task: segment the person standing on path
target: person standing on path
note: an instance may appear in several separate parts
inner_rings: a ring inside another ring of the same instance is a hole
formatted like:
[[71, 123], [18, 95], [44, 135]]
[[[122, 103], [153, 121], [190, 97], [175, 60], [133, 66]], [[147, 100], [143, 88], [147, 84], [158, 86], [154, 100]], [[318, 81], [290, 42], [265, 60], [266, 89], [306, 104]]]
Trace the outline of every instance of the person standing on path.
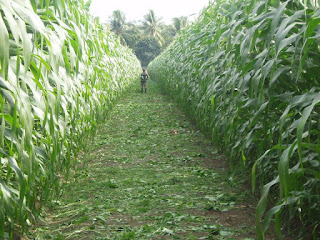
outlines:
[[143, 90], [144, 88], [146, 94], [147, 90], [146, 83], [149, 76], [148, 75], [145, 69], [143, 67], [143, 71], [140, 76], [141, 82], [141, 91], [143, 94]]

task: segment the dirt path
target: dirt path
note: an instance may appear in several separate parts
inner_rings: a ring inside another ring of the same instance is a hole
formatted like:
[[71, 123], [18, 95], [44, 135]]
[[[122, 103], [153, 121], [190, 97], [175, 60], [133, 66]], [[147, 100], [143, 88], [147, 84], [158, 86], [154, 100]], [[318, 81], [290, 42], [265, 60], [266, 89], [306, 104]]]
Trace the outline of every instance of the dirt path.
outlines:
[[254, 239], [254, 207], [246, 202], [250, 195], [242, 186], [238, 177], [231, 175], [222, 156], [218, 154], [211, 143], [190, 123], [182, 112], [169, 100], [161, 94], [156, 84], [149, 82], [148, 94], [143, 94], [136, 88], [129, 91], [114, 108], [109, 119], [99, 129], [88, 154], [84, 154], [80, 159], [87, 164], [79, 164], [74, 170], [68, 182], [64, 184], [60, 201], [52, 201], [49, 208], [44, 211], [43, 224], [29, 234], [30, 239], [168, 239]]

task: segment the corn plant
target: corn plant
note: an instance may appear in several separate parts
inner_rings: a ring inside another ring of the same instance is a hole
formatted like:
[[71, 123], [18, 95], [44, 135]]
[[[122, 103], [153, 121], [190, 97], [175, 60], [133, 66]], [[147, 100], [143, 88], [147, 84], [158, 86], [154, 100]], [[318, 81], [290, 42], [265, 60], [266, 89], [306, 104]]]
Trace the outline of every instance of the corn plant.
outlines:
[[[280, 239], [280, 218], [300, 220], [303, 226], [310, 228], [315, 238], [319, 231], [320, 199], [320, 130], [320, 83], [319, 78], [320, 48], [320, 14], [318, 3], [314, 1], [281, 1], [227, 0], [214, 2], [206, 9], [195, 23], [182, 31], [172, 44], [157, 58], [150, 64], [148, 70], [152, 78], [160, 82], [163, 86], [197, 122], [199, 127], [210, 133], [215, 144], [229, 156], [231, 165], [242, 164], [247, 168], [252, 170], [252, 184], [253, 192], [259, 187], [261, 198], [256, 209], [256, 226], [258, 239], [264, 239], [264, 234], [270, 224], [271, 220], [275, 219], [277, 233]], [[271, 196], [272, 191], [272, 203], [268, 202]]]
[[84, 144], [87, 134], [95, 130], [98, 122], [106, 115], [116, 97], [139, 75], [140, 65], [137, 59], [129, 49], [121, 45], [116, 37], [102, 27], [99, 21], [88, 14], [88, 7], [83, 1], [65, 0], [0, 0], [0, 123], [0, 239], [13, 238], [14, 227], [18, 224], [23, 232], [26, 224], [30, 224], [37, 218], [41, 205], [58, 191], [60, 174], [67, 174], [71, 163], [71, 159]]

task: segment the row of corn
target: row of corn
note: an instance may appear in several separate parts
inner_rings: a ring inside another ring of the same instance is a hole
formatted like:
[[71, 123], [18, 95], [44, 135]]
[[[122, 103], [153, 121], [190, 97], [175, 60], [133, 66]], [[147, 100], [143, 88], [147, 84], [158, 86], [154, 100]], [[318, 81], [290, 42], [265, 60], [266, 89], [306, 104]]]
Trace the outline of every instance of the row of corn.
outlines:
[[139, 75], [140, 64], [132, 52], [127, 48], [120, 45], [119, 41], [94, 18], [88, 14], [88, 6], [84, 1], [70, 0], [0, 0], [0, 158], [0, 239], [14, 237], [14, 225], [19, 225], [20, 231], [37, 218], [40, 206], [59, 189], [59, 175], [67, 174], [70, 166], [70, 160], [84, 144], [87, 135], [95, 130], [99, 121], [106, 115], [116, 97]]
[[252, 174], [252, 184], [253, 192], [258, 192], [261, 197], [256, 209], [256, 221], [257, 237], [261, 240], [270, 224], [274, 219], [277, 233], [280, 239], [281, 231], [280, 218], [299, 223], [316, 238], [319, 233], [320, 221], [320, 82], [319, 74], [320, 54], [320, 12], [317, 1], [222, 0], [212, 2], [195, 23], [183, 30], [171, 45], [149, 65], [148, 71], [153, 79], [159, 81], [187, 112], [195, 118], [199, 127], [210, 133], [215, 144], [229, 156], [231, 165], [243, 164]]

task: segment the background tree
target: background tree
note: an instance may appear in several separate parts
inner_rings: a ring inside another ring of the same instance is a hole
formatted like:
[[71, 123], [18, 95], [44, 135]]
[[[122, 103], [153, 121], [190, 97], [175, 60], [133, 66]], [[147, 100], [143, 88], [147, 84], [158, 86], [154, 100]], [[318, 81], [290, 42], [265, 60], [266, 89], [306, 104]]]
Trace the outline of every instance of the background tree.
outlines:
[[124, 32], [126, 23], [125, 19], [126, 20], [125, 14], [121, 11], [120, 10], [116, 10], [114, 11], [113, 11], [112, 15], [110, 18], [111, 31], [118, 35], [123, 43], [125, 43]]
[[174, 18], [171, 20], [173, 21], [173, 25], [176, 31], [177, 32], [182, 29], [186, 27], [188, 23], [188, 17], [184, 16], [180, 17]]
[[157, 40], [155, 38], [151, 37], [147, 37], [142, 39], [137, 43], [135, 50], [135, 53], [137, 57], [140, 61], [142, 66], [145, 67], [147, 67], [150, 62], [157, 56], [159, 55], [161, 51], [161, 47]]
[[[156, 16], [154, 11], [150, 9], [147, 14], [143, 16], [143, 20], [138, 23], [136, 22], [126, 22], [126, 17], [124, 13], [119, 10], [115, 10], [110, 18], [110, 29], [120, 37], [121, 42], [129, 47], [135, 51], [139, 55], [138, 57], [141, 61], [144, 66], [148, 64], [150, 59], [152, 59], [156, 56], [170, 44], [173, 40], [178, 31], [185, 27], [188, 22], [188, 17], [179, 17], [172, 19], [172, 24], [167, 25], [162, 22], [162, 18]], [[138, 42], [140, 48], [142, 43], [142, 45], [147, 46], [145, 53], [141, 49], [137, 48]], [[155, 48], [151, 48], [151, 44], [154, 43], [154, 39], [158, 43], [153, 47]], [[160, 52], [157, 51], [159, 45], [160, 47]]]
[[149, 12], [145, 15], [142, 23], [145, 34], [157, 40], [160, 45], [160, 46], [164, 43], [164, 39], [162, 35], [162, 30], [161, 28], [163, 24], [162, 19], [163, 18], [158, 18], [155, 14], [153, 10], [149, 10]]
[[135, 49], [135, 47], [141, 38], [142, 37], [142, 33], [139, 27], [139, 26], [134, 23], [127, 23], [125, 27], [122, 35], [128, 47], [132, 48], [130, 49]]
[[171, 24], [169, 25], [164, 25], [162, 29], [162, 35], [164, 39], [164, 43], [161, 47], [163, 51], [173, 40], [177, 32], [176, 31], [175, 27]]

